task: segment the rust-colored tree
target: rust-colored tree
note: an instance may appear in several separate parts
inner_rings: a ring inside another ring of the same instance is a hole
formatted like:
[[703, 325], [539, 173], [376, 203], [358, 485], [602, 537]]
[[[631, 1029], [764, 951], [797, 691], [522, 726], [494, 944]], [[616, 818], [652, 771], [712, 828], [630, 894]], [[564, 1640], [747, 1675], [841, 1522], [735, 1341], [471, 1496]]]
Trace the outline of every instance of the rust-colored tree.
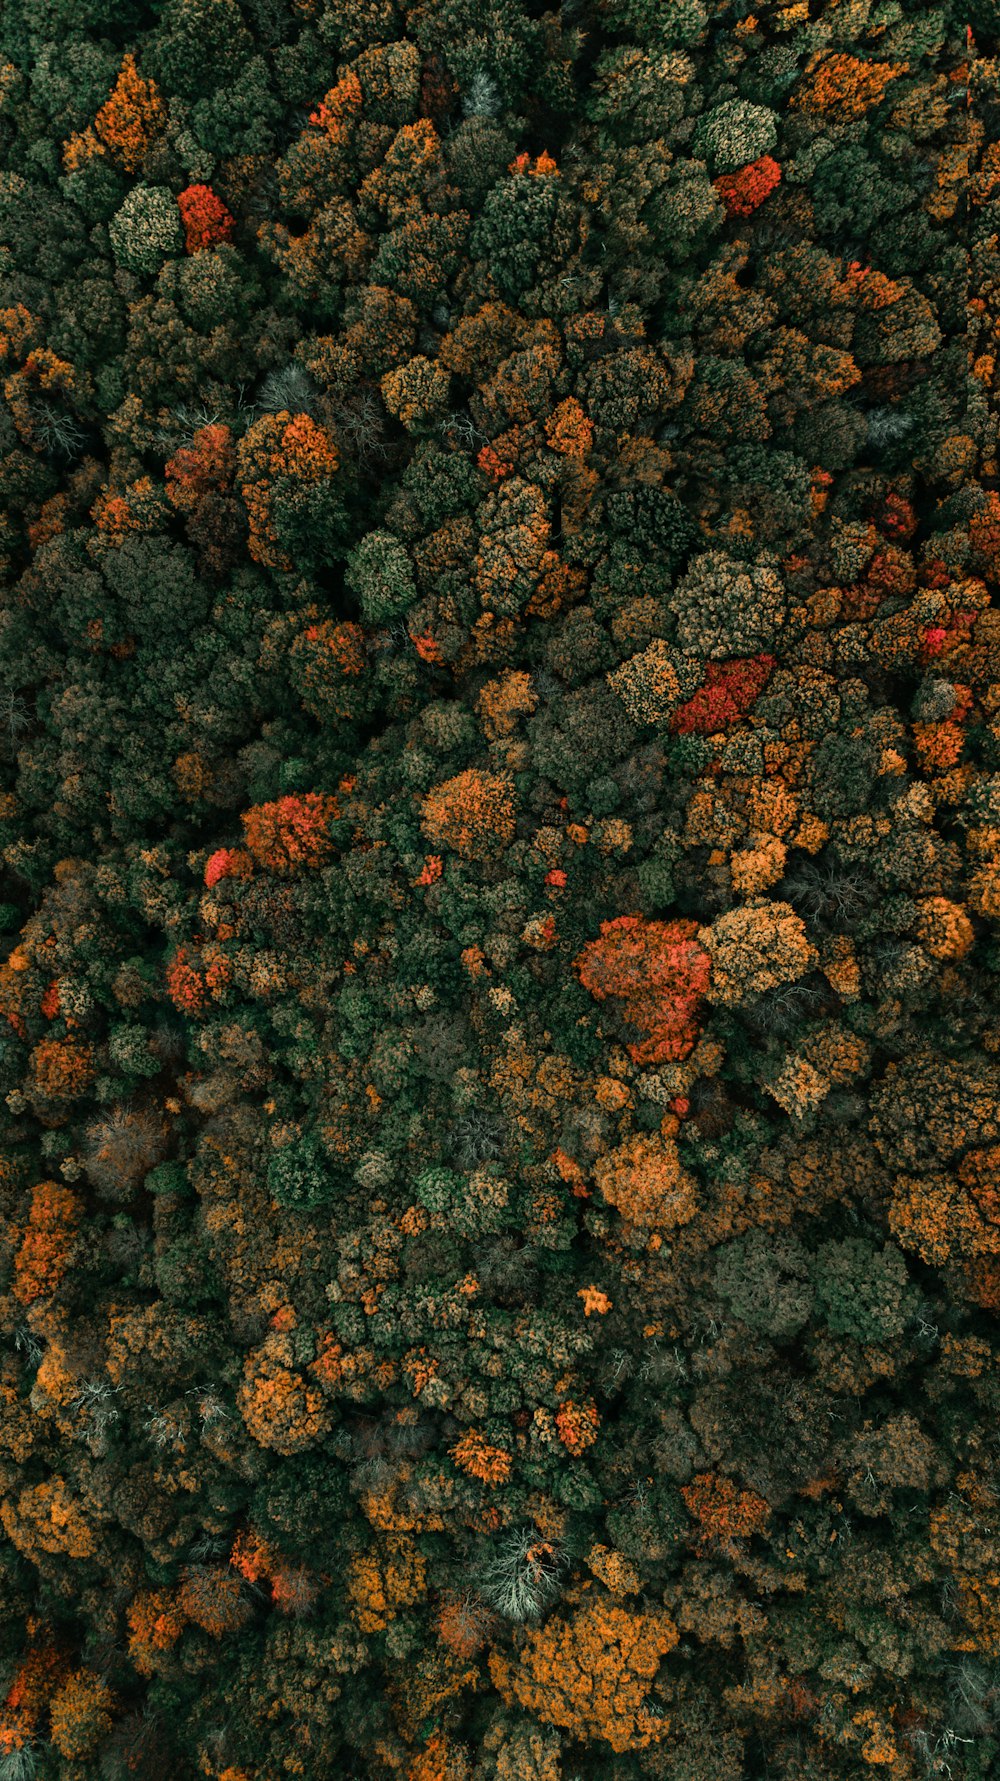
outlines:
[[634, 914], [603, 923], [598, 938], [588, 943], [573, 964], [584, 987], [600, 1000], [610, 997], [620, 999], [623, 1018], [647, 1036], [628, 1047], [635, 1062], [650, 1064], [681, 1060], [690, 1052], [697, 1038], [696, 1015], [709, 984], [710, 964], [708, 953], [698, 940], [698, 923], [688, 920], [650, 921]]
[[271, 871], [281, 875], [288, 875], [321, 866], [334, 853], [328, 825], [340, 815], [336, 798], [328, 794], [308, 793], [287, 796], [252, 808], [242, 816], [247, 846], [254, 859]]
[[82, 1204], [78, 1193], [63, 1185], [48, 1181], [33, 1187], [28, 1223], [15, 1259], [14, 1296], [21, 1304], [28, 1305], [39, 1299], [50, 1297], [57, 1289], [71, 1264], [82, 1215]]

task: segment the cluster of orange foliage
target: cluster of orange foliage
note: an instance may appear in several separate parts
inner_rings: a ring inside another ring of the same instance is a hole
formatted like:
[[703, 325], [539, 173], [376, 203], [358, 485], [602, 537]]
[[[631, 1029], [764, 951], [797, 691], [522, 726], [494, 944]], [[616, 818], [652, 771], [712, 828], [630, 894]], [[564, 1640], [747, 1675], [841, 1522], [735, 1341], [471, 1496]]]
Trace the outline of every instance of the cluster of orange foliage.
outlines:
[[505, 1482], [511, 1477], [512, 1463], [510, 1454], [503, 1449], [490, 1444], [480, 1432], [469, 1428], [450, 1451], [457, 1466], [469, 1475], [492, 1487]]
[[164, 472], [168, 499], [177, 511], [187, 515], [193, 511], [206, 494], [227, 487], [232, 479], [236, 462], [230, 427], [220, 423], [212, 423], [195, 431], [191, 446], [178, 449], [166, 462]]
[[250, 1584], [257, 1585], [269, 1579], [272, 1602], [280, 1613], [301, 1614], [313, 1606], [319, 1593], [319, 1580], [306, 1566], [289, 1561], [265, 1542], [252, 1530], [244, 1530], [237, 1538], [230, 1555], [230, 1563]]
[[74, 1100], [84, 1094], [93, 1082], [96, 1074], [90, 1047], [83, 1042], [68, 1038], [42, 1040], [33, 1049], [30, 1062], [30, 1083], [32, 1092], [44, 1100], [57, 1102]]
[[358, 1624], [363, 1632], [382, 1631], [400, 1608], [411, 1606], [423, 1598], [426, 1590], [426, 1562], [411, 1538], [401, 1534], [390, 1534], [377, 1546], [353, 1559], [349, 1572], [349, 1591], [354, 1602]]
[[250, 521], [249, 552], [254, 560], [271, 568], [289, 570], [293, 567], [279, 547], [274, 529], [272, 506], [276, 485], [286, 481], [293, 488], [326, 484], [339, 468], [339, 453], [328, 433], [305, 413], [292, 414], [284, 410], [277, 414], [266, 414], [253, 423], [239, 443], [237, 454], [240, 488]]
[[297, 1453], [314, 1444], [330, 1427], [331, 1413], [323, 1393], [293, 1365], [293, 1342], [285, 1332], [277, 1329], [267, 1336], [263, 1344], [248, 1356], [238, 1396], [239, 1408], [247, 1429], [261, 1446], [286, 1455]]
[[123, 491], [107, 490], [100, 494], [91, 511], [97, 527], [113, 543], [118, 544], [129, 533], [153, 532], [162, 524], [165, 514], [163, 491], [156, 487], [149, 476], [142, 476], [129, 483]]
[[189, 948], [181, 946], [166, 967], [166, 987], [171, 1000], [179, 1011], [191, 1015], [200, 1013], [207, 1004], [207, 991], [204, 977], [192, 961]]
[[0, 1710], [0, 1757], [6, 1757], [30, 1744], [56, 1689], [65, 1676], [68, 1666], [66, 1655], [54, 1644], [41, 1639], [31, 1646], [21, 1663], [7, 1692]]
[[682, 1486], [681, 1493], [690, 1512], [700, 1524], [699, 1551], [715, 1546], [723, 1550], [733, 1550], [733, 1542], [765, 1531], [770, 1522], [771, 1512], [768, 1503], [751, 1491], [740, 1490], [729, 1478], [711, 1473], [696, 1474], [690, 1485]]
[[143, 1590], [134, 1597], [128, 1608], [127, 1617], [129, 1632], [128, 1648], [130, 1657], [140, 1675], [154, 1675], [161, 1655], [170, 1652], [180, 1637], [185, 1625], [185, 1615], [179, 1604], [176, 1592], [168, 1589]]
[[113, 1696], [107, 1684], [93, 1671], [81, 1668], [71, 1672], [60, 1685], [50, 1702], [50, 1734], [53, 1745], [63, 1758], [78, 1760], [90, 1756], [99, 1746], [112, 1725]]
[[424, 799], [421, 808], [423, 832], [433, 845], [449, 847], [466, 859], [486, 860], [511, 843], [515, 832], [514, 785], [509, 777], [470, 768], [433, 788]]
[[145, 79], [139, 74], [133, 54], [126, 52], [112, 92], [96, 114], [93, 126], [69, 139], [63, 149], [63, 162], [68, 172], [73, 172], [96, 154], [107, 152], [132, 176], [137, 173], [150, 146], [166, 127], [168, 117], [167, 108], [154, 81]]
[[711, 997], [722, 1003], [738, 1002], [753, 993], [762, 993], [784, 983], [798, 981], [816, 962], [816, 952], [807, 935], [805, 923], [789, 904], [760, 897], [729, 911], [700, 933], [711, 959]]
[[595, 1179], [605, 1200], [617, 1209], [627, 1222], [655, 1229], [676, 1227], [689, 1223], [697, 1211], [695, 1180], [681, 1165], [676, 1143], [670, 1136], [635, 1134], [599, 1158], [594, 1169]]
[[243, 814], [242, 819], [248, 850], [259, 864], [276, 873], [285, 875], [322, 866], [333, 854], [333, 843], [329, 834], [329, 826], [340, 814], [336, 798], [330, 794], [306, 793], [285, 796], [275, 801], [255, 806]]
[[807, 77], [792, 96], [791, 104], [804, 109], [838, 114], [844, 120], [858, 119], [879, 102], [890, 84], [906, 72], [905, 64], [870, 61], [863, 61], [847, 52], [835, 53], [821, 53]]
[[520, 719], [531, 714], [537, 704], [537, 695], [532, 687], [530, 675], [526, 672], [511, 671], [496, 679], [487, 682], [479, 694], [477, 707], [485, 734], [490, 741], [495, 741], [512, 735]]
[[967, 1152], [952, 1173], [895, 1177], [889, 1215], [890, 1228], [903, 1246], [919, 1254], [924, 1262], [936, 1265], [946, 1264], [953, 1256], [969, 1259], [1000, 1255], [1000, 1146]]
[[662, 1660], [678, 1643], [678, 1630], [664, 1613], [633, 1614], [616, 1605], [596, 1601], [584, 1603], [571, 1618], [552, 1617], [543, 1627], [524, 1632], [514, 1655], [497, 1649], [489, 1658], [492, 1679], [505, 1700], [518, 1703], [543, 1723], [564, 1729], [576, 1738], [602, 1740], [616, 1753], [645, 1749], [661, 1740], [669, 1729], [669, 1721], [647, 1707], [648, 1691]]
[[555, 1425], [561, 1442], [574, 1456], [584, 1452], [597, 1438], [600, 1421], [596, 1403], [589, 1398], [583, 1401], [567, 1400], [560, 1404], [555, 1414]]
[[63, 1477], [53, 1476], [38, 1484], [25, 1487], [15, 1499], [5, 1499], [0, 1505], [0, 1518], [8, 1537], [16, 1548], [29, 1557], [37, 1550], [45, 1553], [83, 1559], [91, 1557], [97, 1548], [93, 1530]]
[[589, 1318], [592, 1314], [607, 1315], [613, 1308], [612, 1302], [607, 1293], [595, 1286], [589, 1286], [579, 1289], [577, 1295], [583, 1302], [584, 1314]]
[[582, 460], [586, 458], [590, 450], [593, 438], [593, 424], [580, 403], [574, 398], [568, 397], [556, 405], [545, 421], [545, 434], [551, 449], [569, 458]]

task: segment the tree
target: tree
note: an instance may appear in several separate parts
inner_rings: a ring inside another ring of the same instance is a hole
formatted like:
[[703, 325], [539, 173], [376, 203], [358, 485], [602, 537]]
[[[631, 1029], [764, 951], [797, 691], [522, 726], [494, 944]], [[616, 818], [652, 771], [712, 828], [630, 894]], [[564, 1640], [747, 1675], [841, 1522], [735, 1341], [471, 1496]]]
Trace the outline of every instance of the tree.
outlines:
[[572, 239], [570, 217], [561, 200], [560, 176], [557, 171], [535, 172], [514, 162], [508, 176], [499, 180], [486, 195], [470, 236], [470, 250], [474, 258], [482, 259], [500, 298], [512, 303], [523, 297], [543, 272], [550, 254], [564, 252]]
[[507, 1481], [511, 1474], [511, 1457], [505, 1450], [491, 1445], [478, 1430], [468, 1429], [451, 1451], [451, 1456], [459, 1468], [471, 1476], [492, 1487]]
[[725, 1004], [741, 1001], [752, 993], [759, 994], [785, 984], [797, 983], [817, 961], [816, 951], [808, 940], [805, 924], [789, 904], [759, 897], [719, 917], [711, 926], [698, 930], [698, 938], [710, 956], [711, 981], [707, 992], [709, 999]]
[[364, 617], [369, 623], [378, 624], [395, 617], [414, 602], [417, 592], [412, 564], [402, 544], [389, 533], [375, 532], [367, 535], [349, 557], [344, 578], [358, 595]]
[[682, 1487], [681, 1494], [689, 1511], [700, 1527], [698, 1551], [717, 1549], [734, 1555], [738, 1551], [737, 1542], [766, 1531], [771, 1518], [771, 1511], [767, 1503], [752, 1492], [739, 1490], [730, 1479], [710, 1473], [697, 1474], [690, 1484]]
[[425, 1593], [426, 1566], [422, 1556], [412, 1540], [403, 1535], [388, 1535], [370, 1551], [359, 1555], [352, 1561], [349, 1576], [349, 1592], [353, 1602], [356, 1620], [362, 1632], [369, 1633], [383, 1630], [402, 1608], [408, 1607], [421, 1600]]
[[550, 527], [547, 503], [541, 489], [513, 476], [484, 503], [480, 516], [481, 534], [475, 565], [475, 585], [484, 609], [501, 617], [513, 617], [523, 608], [535, 591], [549, 544]]
[[220, 576], [237, 560], [244, 544], [246, 524], [243, 508], [233, 491], [236, 457], [231, 430], [218, 422], [196, 430], [190, 447], [181, 447], [165, 463], [166, 494], [171, 505], [183, 515], [189, 539], [199, 551], [203, 567], [211, 573]]
[[716, 660], [767, 649], [774, 641], [785, 612], [786, 604], [783, 585], [774, 565], [764, 560], [749, 567], [718, 550], [697, 555], [669, 600], [677, 621], [677, 639], [682, 649]]
[[134, 186], [111, 221], [109, 231], [113, 251], [118, 264], [130, 272], [149, 275], [159, 270], [165, 259], [179, 251], [182, 245], [181, 220], [175, 199], [165, 186], [139, 184]]
[[693, 1178], [681, 1165], [676, 1144], [666, 1137], [653, 1137], [636, 1134], [597, 1161], [594, 1171], [595, 1180], [606, 1202], [616, 1208], [627, 1223], [656, 1229], [670, 1229], [689, 1223], [697, 1211], [696, 1184]]
[[488, 1661], [493, 1682], [507, 1702], [515, 1702], [544, 1723], [564, 1729], [574, 1737], [606, 1743], [616, 1753], [646, 1749], [666, 1736], [669, 1722], [646, 1706], [646, 1696], [663, 1658], [678, 1642], [678, 1630], [664, 1613], [643, 1616], [600, 1601], [586, 1602], [571, 1616], [551, 1619], [544, 1628], [525, 1631], [511, 1654], [495, 1650]]
[[731, 727], [752, 708], [775, 667], [775, 658], [767, 654], [728, 662], [708, 662], [702, 687], [670, 714], [670, 728], [679, 734], [715, 734]]
[[327, 559], [340, 540], [341, 512], [334, 479], [339, 468], [339, 453], [330, 435], [306, 414], [292, 415], [286, 411], [264, 416], [253, 423], [237, 446], [237, 472], [250, 523], [249, 553], [255, 561], [274, 569], [291, 570], [294, 557], [303, 562]]
[[112, 1725], [112, 1694], [106, 1683], [92, 1671], [81, 1669], [72, 1672], [60, 1685], [50, 1703], [50, 1739], [60, 1755], [68, 1759], [80, 1759], [91, 1755], [100, 1747]]
[[734, 173], [723, 173], [713, 181], [714, 188], [721, 199], [729, 216], [744, 217], [752, 215], [781, 181], [781, 167], [770, 154], [763, 154]]
[[253, 51], [253, 43], [236, 0], [167, 0], [161, 11], [151, 45], [153, 65], [165, 90], [190, 101], [234, 79]]
[[230, 212], [208, 185], [195, 184], [188, 187], [178, 195], [177, 202], [185, 234], [185, 247], [188, 254], [204, 251], [232, 238], [235, 222]]
[[[320, 1441], [329, 1431], [333, 1415], [321, 1389], [293, 1366], [294, 1346], [287, 1333], [278, 1329], [267, 1336], [263, 1344], [247, 1357], [236, 1401], [249, 1434], [262, 1447], [282, 1455], [295, 1455]], [[226, 1612], [225, 1604], [231, 1600], [234, 1614], [239, 1601], [239, 1612], [245, 1618], [246, 1601], [235, 1578], [230, 1582], [228, 1573], [212, 1574], [210, 1601], [214, 1605], [218, 1596], [218, 1612]], [[185, 1612], [191, 1612], [185, 1600]]]
[[513, 781], [507, 776], [490, 774], [476, 768], [470, 768], [433, 788], [424, 799], [421, 808], [423, 832], [432, 845], [451, 848], [464, 858], [484, 862], [513, 841], [516, 825]]
[[186, 1566], [181, 1575], [178, 1593], [178, 1607], [186, 1618], [217, 1639], [233, 1633], [248, 1620], [253, 1610], [241, 1578], [235, 1571], [209, 1565]]
[[413, 433], [426, 431], [444, 416], [448, 408], [450, 381], [448, 374], [439, 363], [418, 355], [389, 372], [381, 380], [382, 397], [389, 412], [398, 418], [407, 431]]
[[694, 144], [697, 151], [705, 155], [713, 169], [718, 175], [729, 175], [770, 154], [777, 142], [776, 116], [769, 108], [736, 99], [729, 99], [711, 109], [700, 119], [695, 132]]
[[809, 1319], [815, 1297], [809, 1278], [809, 1254], [795, 1235], [751, 1230], [746, 1236], [724, 1243], [716, 1253], [712, 1284], [729, 1314], [754, 1334], [761, 1334], [776, 1342], [789, 1341], [797, 1335]]
[[809, 72], [793, 93], [791, 103], [806, 110], [832, 114], [840, 120], [858, 119], [880, 102], [890, 84], [906, 72], [904, 65], [860, 59], [848, 53], [820, 54], [816, 58]]
[[174, 1590], [147, 1590], [136, 1595], [126, 1611], [129, 1633], [128, 1648], [130, 1660], [140, 1675], [152, 1675], [180, 1637], [185, 1625], [185, 1617]]
[[696, 1017], [709, 985], [710, 955], [699, 941], [697, 923], [685, 920], [668, 923], [647, 920], [639, 916], [623, 916], [602, 924], [598, 940], [589, 942], [573, 964], [582, 984], [598, 999], [621, 998], [623, 1018], [648, 1036], [640, 1042], [630, 1044], [629, 1051], [637, 1063], [652, 1064], [681, 1060], [691, 1050], [697, 1037]]
[[919, 1048], [903, 1061], [890, 1063], [872, 1091], [870, 1129], [879, 1152], [888, 1166], [923, 1175], [957, 1163], [965, 1152], [1000, 1141], [1000, 1116], [996, 1104], [997, 1070], [985, 1060], [968, 1061], [936, 1057], [928, 1048]]
[[886, 1244], [880, 1252], [862, 1238], [849, 1238], [820, 1245], [814, 1263], [817, 1300], [828, 1328], [836, 1335], [845, 1335], [863, 1343], [885, 1342], [901, 1335], [908, 1319], [916, 1311], [916, 1292], [910, 1283], [904, 1257], [894, 1245]]
[[367, 664], [364, 635], [359, 626], [349, 621], [339, 624], [328, 622], [309, 624], [296, 638], [290, 651], [290, 667], [304, 706], [321, 720], [350, 719], [361, 715], [365, 698], [364, 675]]
[[74, 1253], [82, 1212], [79, 1197], [73, 1190], [53, 1182], [43, 1182], [33, 1189], [27, 1226], [15, 1262], [14, 1293], [16, 1299], [24, 1304], [51, 1297], [67, 1273]]
[[242, 818], [248, 851], [259, 864], [279, 875], [295, 873], [320, 866], [334, 852], [328, 826], [340, 815], [338, 801], [333, 795], [310, 792], [299, 796], [290, 795], [252, 808]]
[[168, 116], [167, 107], [155, 82], [140, 76], [133, 54], [125, 53], [115, 87], [94, 118], [93, 133], [97, 140], [120, 164], [127, 174], [133, 175], [139, 171], [149, 148], [166, 127]]

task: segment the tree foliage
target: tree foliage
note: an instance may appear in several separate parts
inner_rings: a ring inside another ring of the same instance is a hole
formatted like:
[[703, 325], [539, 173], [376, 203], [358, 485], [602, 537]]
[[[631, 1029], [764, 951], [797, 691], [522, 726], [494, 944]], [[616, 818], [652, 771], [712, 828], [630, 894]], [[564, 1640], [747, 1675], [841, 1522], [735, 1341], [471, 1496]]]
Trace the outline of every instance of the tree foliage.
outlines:
[[1000, 692], [998, 398], [1000, 50], [997, 7], [848, 0], [739, 8], [722, 0], [5, 0], [0, 41], [0, 1781], [324, 1781], [861, 1781], [988, 1781], [1000, 1764], [1000, 1511], [995, 1440], [1000, 1293]]

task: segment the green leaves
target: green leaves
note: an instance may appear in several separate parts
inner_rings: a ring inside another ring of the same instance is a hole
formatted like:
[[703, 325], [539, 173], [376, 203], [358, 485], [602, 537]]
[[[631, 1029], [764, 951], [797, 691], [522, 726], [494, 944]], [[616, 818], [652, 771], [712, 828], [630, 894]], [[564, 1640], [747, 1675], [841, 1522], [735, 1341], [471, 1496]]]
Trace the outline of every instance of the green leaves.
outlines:
[[157, 272], [165, 259], [180, 252], [183, 242], [181, 220], [174, 196], [168, 187], [141, 183], [133, 187], [109, 224], [109, 235], [114, 256], [119, 265], [133, 273], [149, 275]]

